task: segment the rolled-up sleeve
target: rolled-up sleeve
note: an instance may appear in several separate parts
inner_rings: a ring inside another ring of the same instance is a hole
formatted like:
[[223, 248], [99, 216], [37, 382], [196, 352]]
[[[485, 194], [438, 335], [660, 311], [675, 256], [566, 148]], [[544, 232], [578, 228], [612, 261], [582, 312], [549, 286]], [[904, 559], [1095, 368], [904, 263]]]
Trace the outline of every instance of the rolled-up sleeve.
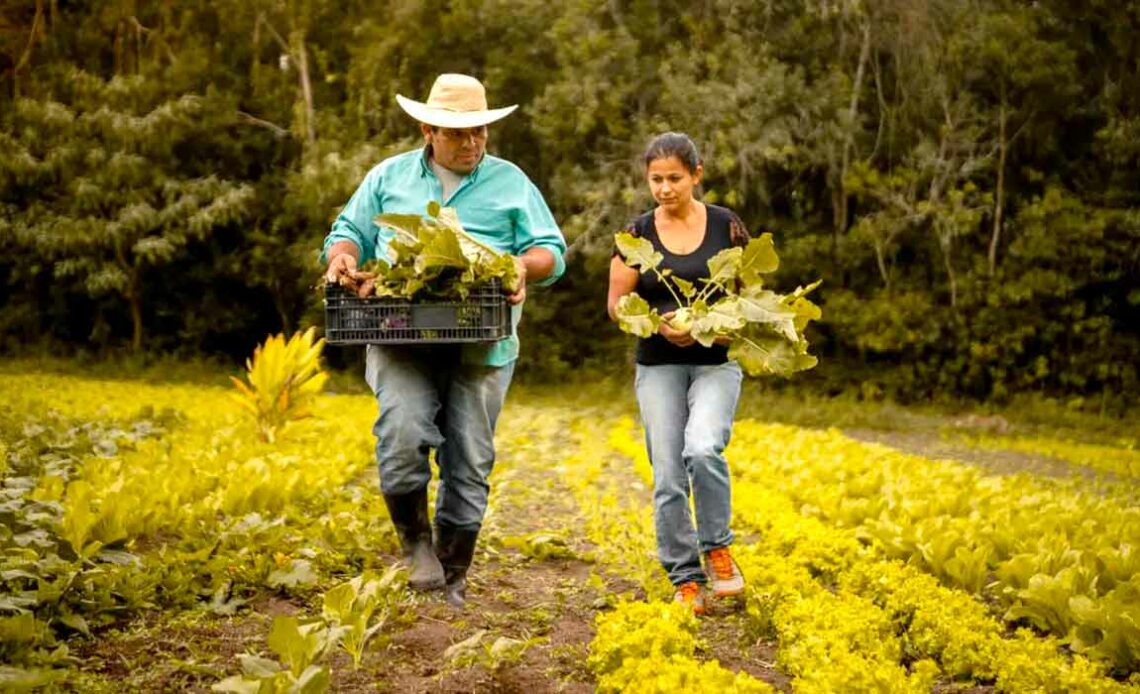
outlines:
[[380, 193], [383, 174], [379, 165], [371, 170], [335, 219], [325, 240], [321, 255], [321, 263], [328, 263], [327, 251], [335, 243], [346, 240], [355, 243], [360, 250], [360, 262], [377, 257], [377, 229], [373, 221], [376, 216], [382, 212], [381, 198]]
[[551, 275], [533, 283], [542, 286], [552, 284], [564, 274], [566, 267], [564, 256], [567, 248], [565, 240], [539, 189], [527, 179], [524, 194], [517, 211], [515, 235], [516, 254], [521, 254], [532, 248], [538, 247], [547, 249], [553, 254], [555, 263]]

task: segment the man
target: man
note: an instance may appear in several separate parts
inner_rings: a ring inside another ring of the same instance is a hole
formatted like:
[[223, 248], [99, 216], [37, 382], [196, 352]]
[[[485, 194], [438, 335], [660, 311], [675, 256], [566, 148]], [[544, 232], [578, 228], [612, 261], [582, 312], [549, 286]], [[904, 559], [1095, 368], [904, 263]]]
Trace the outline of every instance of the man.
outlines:
[[[366, 378], [378, 401], [380, 413], [373, 429], [382, 490], [409, 566], [409, 586], [416, 590], [446, 589], [447, 602], [459, 608], [464, 604], [467, 574], [486, 507], [494, 456], [493, 433], [519, 351], [516, 335], [496, 343], [458, 346], [367, 346]], [[564, 272], [565, 241], [540, 192], [517, 166], [486, 153], [487, 125], [510, 114], [517, 106], [489, 110], [483, 85], [473, 77], [455, 74], [440, 74], [424, 104], [396, 95], [401, 108], [420, 123], [425, 147], [386, 159], [371, 170], [335, 221], [324, 245], [328, 281], [352, 280], [359, 264], [374, 257], [385, 257], [391, 233], [372, 222], [379, 213], [424, 214], [430, 200], [456, 209], [464, 229], [486, 244], [514, 256], [521, 280], [517, 292], [509, 296], [513, 326], [518, 324], [527, 283], [549, 284]], [[428, 455], [434, 447], [440, 478], [436, 503], [434, 549], [427, 505], [427, 487], [431, 474]]]

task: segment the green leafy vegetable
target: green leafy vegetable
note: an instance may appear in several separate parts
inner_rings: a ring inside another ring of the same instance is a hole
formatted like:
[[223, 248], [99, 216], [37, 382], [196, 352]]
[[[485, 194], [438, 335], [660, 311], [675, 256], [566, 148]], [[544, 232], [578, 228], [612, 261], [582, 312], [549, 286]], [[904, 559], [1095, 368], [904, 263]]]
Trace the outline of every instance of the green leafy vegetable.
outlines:
[[763, 276], [778, 269], [779, 261], [770, 233], [753, 239], [743, 248], [737, 247], [721, 251], [708, 261], [709, 277], [695, 284], [658, 268], [664, 257], [646, 240], [622, 231], [616, 235], [616, 244], [627, 265], [643, 273], [654, 272], [673, 296], [678, 308], [667, 321], [634, 292], [622, 297], [615, 308], [618, 324], [623, 331], [642, 337], [653, 335], [664, 321], [677, 330], [688, 331], [701, 345], [708, 347], [720, 340], [728, 340], [729, 357], [739, 362], [745, 372], [752, 376], [764, 374], [785, 375], [814, 367], [818, 360], [808, 353], [808, 344], [802, 333], [809, 322], [821, 318], [822, 312], [805, 296], [820, 285], [819, 281], [784, 296], [763, 287]]
[[463, 228], [454, 208], [445, 208], [433, 201], [426, 208], [426, 216], [406, 214], [380, 214], [374, 221], [394, 234], [387, 246], [387, 259], [378, 259], [369, 263], [350, 280], [354, 283], [363, 283], [362, 296], [372, 295], [405, 298], [429, 297], [465, 299], [471, 287], [497, 278], [508, 291], [518, 291], [519, 278], [514, 258], [481, 242]]
[[656, 332], [662, 319], [649, 305], [646, 301], [635, 293], [631, 293], [621, 298], [618, 302], [615, 312], [618, 318], [619, 325], [623, 331], [642, 337], [647, 337]]

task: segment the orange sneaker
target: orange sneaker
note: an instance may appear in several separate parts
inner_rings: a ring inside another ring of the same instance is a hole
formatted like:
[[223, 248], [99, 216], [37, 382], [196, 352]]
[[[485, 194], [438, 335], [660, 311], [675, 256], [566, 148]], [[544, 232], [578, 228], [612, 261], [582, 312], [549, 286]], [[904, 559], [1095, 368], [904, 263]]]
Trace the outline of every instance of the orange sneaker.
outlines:
[[674, 601], [690, 606], [695, 615], [699, 615], [704, 614], [705, 610], [704, 588], [702, 584], [692, 581], [678, 585], [674, 595]]
[[720, 597], [727, 597], [739, 595], [744, 591], [745, 584], [743, 575], [727, 547], [715, 548], [706, 554], [708, 572], [712, 581], [712, 589], [715, 596]]

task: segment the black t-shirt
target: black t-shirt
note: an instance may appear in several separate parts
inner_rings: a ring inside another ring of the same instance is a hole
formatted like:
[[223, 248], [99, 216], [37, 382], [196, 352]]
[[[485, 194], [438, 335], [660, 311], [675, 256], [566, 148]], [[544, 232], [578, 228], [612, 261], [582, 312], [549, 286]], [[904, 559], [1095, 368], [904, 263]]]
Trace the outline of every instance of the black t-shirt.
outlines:
[[[706, 203], [707, 215], [705, 235], [701, 243], [693, 252], [682, 255], [673, 254], [661, 243], [652, 210], [638, 217], [625, 231], [649, 240], [664, 259], [658, 269], [672, 269], [673, 275], [694, 283], [698, 290], [704, 285], [699, 280], [709, 278], [708, 260], [722, 250], [747, 244], [749, 236], [738, 216], [728, 209]], [[643, 365], [679, 364], [700, 365], [715, 365], [727, 362], [727, 347], [716, 345], [707, 348], [697, 344], [682, 348], [673, 344], [659, 334], [638, 340], [636, 362]], [[640, 273], [635, 291], [661, 314], [678, 309], [677, 301], [654, 272]], [[720, 297], [715, 295], [710, 298], [710, 303]]]

